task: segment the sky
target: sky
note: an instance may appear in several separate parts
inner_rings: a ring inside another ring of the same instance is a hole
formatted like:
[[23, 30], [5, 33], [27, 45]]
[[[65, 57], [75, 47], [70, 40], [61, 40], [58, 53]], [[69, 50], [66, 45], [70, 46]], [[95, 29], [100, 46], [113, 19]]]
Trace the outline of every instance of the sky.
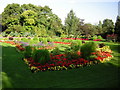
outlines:
[[85, 23], [98, 24], [98, 23], [101, 19], [102, 22], [103, 20], [109, 18], [107, 19], [112, 19], [114, 23], [115, 21], [116, 23], [116, 18], [118, 14], [118, 3], [120, 0], [0, 0], [0, 12], [1, 14], [4, 10], [4, 9], [8, 4], [17, 3], [21, 5], [24, 4], [28, 4], [30, 3], [36, 5], [45, 6], [45, 5], [49, 6], [52, 10], [53, 13], [57, 15], [58, 15], [59, 18], [61, 18], [63, 25], [64, 23], [64, 21], [67, 16], [67, 15], [70, 11], [72, 9], [77, 17], [81, 19], [85, 19], [84, 20]]

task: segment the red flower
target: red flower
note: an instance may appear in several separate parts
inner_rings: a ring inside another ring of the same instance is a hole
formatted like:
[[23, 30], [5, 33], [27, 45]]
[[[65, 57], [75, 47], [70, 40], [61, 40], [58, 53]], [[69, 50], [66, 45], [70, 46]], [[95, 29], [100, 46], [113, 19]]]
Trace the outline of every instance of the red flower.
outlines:
[[64, 60], [68, 60], [65, 58], [61, 59]]
[[55, 64], [50, 64], [50, 66], [55, 66]]

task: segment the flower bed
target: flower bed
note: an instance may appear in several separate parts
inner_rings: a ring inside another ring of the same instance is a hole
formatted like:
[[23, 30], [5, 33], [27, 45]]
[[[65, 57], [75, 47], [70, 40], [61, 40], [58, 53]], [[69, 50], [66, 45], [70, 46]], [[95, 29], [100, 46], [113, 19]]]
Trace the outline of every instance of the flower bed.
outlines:
[[55, 42], [53, 43], [65, 44], [70, 44], [72, 43], [62, 42]]
[[94, 39], [96, 40], [92, 40], [95, 41], [103, 41], [100, 39]]
[[[90, 40], [88, 39], [76, 38], [76, 40]], [[60, 38], [63, 39], [70, 39], [75, 40], [75, 38]]]
[[6, 43], [10, 44], [15, 45], [15, 42], [13, 41], [3, 41], [1, 40], [0, 42]]
[[25, 63], [29, 65], [29, 69], [30, 68], [32, 72], [42, 71], [51, 70], [49, 71], [60, 70], [65, 70], [75, 68], [77, 68], [93, 64], [97, 64], [101, 62], [109, 61], [112, 57], [112, 55], [110, 53], [106, 52], [95, 52], [97, 53], [92, 53], [97, 56], [94, 61], [86, 60], [82, 58], [75, 59], [71, 60], [68, 60], [65, 55], [66, 54], [55, 55], [51, 55], [51, 60], [47, 63], [43, 65], [39, 63], [35, 63], [32, 57], [30, 58], [24, 58]]
[[[76, 40], [90, 40], [88, 39], [76, 38]], [[60, 38], [63, 39], [68, 39], [69, 40], [70, 39], [75, 40], [75, 38]], [[94, 39], [96, 40], [92, 40], [95, 41], [103, 41], [100, 39]]]
[[[35, 61], [32, 57], [22, 59], [24, 60], [26, 64], [28, 64], [29, 67], [32, 72], [43, 71], [47, 71], [47, 70], [51, 71], [58, 70], [65, 70], [75, 68], [77, 68], [93, 64], [97, 64], [101, 62], [109, 61], [113, 56], [111, 55], [112, 51], [109, 48], [109, 46], [102, 46], [102, 48], [98, 48], [97, 52], [92, 53], [92, 55], [93, 55], [97, 56], [95, 58], [91, 60], [87, 60], [83, 58], [81, 58], [81, 52], [77, 52], [77, 53], [79, 57], [80, 58], [72, 59], [68, 58], [70, 59], [68, 59], [65, 54], [54, 55], [50, 53], [50, 61], [46, 62], [48, 63], [43, 64], [36, 62]], [[24, 51], [25, 51], [25, 47], [27, 47], [23, 45], [23, 46], [19, 43], [18, 43], [11, 41], [2, 41], [0, 42], [9, 43], [13, 45], [16, 45], [16, 47], [19, 52]], [[55, 47], [51, 46], [53, 47], [49, 46], [45, 46], [44, 49], [53, 49]], [[55, 42], [53, 43], [66, 44], [70, 44], [72, 43], [59, 42]], [[42, 49], [44, 48], [36, 48], [38, 49]]]
[[[97, 56], [93, 59], [95, 60], [85, 60], [85, 59], [80, 57], [81, 56], [81, 52], [77, 52], [77, 53], [79, 57], [79, 58], [75, 59], [71, 59], [71, 60], [67, 58], [65, 54], [54, 55], [50, 54], [50, 61], [46, 62], [48, 63], [43, 64], [36, 62], [35, 61], [32, 57], [22, 59], [24, 60], [26, 64], [28, 64], [29, 67], [32, 72], [43, 71], [50, 70], [48, 71], [61, 70], [65, 70], [75, 68], [77, 68], [93, 64], [97, 64], [101, 62], [109, 61], [113, 56], [111, 55], [112, 51], [109, 48], [109, 46], [104, 46], [106, 47], [98, 48], [97, 52], [92, 53], [92, 55], [93, 55]], [[26, 49], [22, 47], [24, 46], [18, 45], [16, 46], [18, 50], [23, 51]], [[46, 49], [54, 49], [49, 46], [43, 48]], [[58, 43], [63, 44], [63, 42], [55, 42]], [[37, 48], [40, 49], [44, 49], [42, 48]]]

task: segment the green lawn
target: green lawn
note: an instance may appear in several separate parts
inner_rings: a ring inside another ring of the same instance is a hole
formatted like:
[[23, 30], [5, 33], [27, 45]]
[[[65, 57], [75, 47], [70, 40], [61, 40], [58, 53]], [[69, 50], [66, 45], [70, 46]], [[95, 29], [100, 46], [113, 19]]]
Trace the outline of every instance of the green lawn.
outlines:
[[109, 45], [113, 51], [113, 55], [115, 56], [110, 62], [98, 64], [98, 65], [87, 66], [83, 68], [73, 69], [72, 69], [65, 71], [66, 70], [60, 71], [50, 71], [34, 73], [31, 72], [26, 64], [22, 60], [23, 55], [20, 53], [18, 53], [14, 47], [9, 46], [9, 44], [5, 45], [3, 45], [2, 50], [2, 79], [3, 87], [6, 88], [114, 88], [118, 87], [118, 81], [119, 83], [118, 77], [120, 73], [119, 74], [120, 67], [118, 61], [120, 61], [120, 51], [118, 51], [120, 48], [119, 44], [107, 43], [105, 41], [105, 44]]

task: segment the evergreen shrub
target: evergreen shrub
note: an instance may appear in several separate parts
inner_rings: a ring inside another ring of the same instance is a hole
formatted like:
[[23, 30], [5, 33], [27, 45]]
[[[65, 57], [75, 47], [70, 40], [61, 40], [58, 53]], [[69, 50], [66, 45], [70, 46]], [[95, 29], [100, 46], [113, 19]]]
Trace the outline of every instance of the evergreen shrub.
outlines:
[[81, 57], [85, 59], [89, 60], [92, 53], [95, 52], [96, 52], [96, 51], [98, 47], [97, 43], [91, 42], [86, 42], [85, 44], [81, 46], [81, 51], [80, 49], [81, 55]]
[[48, 62], [49, 60], [50, 62], [50, 54], [48, 50], [46, 49], [41, 49], [39, 50], [39, 49], [34, 52], [34, 56], [33, 57], [35, 62], [39, 62], [40, 64], [44, 64]]

